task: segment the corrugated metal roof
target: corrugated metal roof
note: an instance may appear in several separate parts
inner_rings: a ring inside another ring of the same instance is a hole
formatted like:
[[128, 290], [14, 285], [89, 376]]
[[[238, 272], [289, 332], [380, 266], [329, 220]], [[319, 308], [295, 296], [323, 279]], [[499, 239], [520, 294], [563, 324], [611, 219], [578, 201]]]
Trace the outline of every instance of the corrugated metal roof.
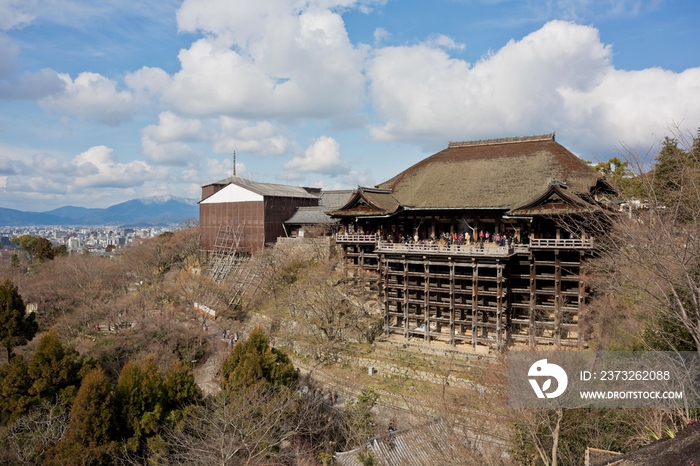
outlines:
[[297, 207], [297, 209], [291, 217], [283, 223], [285, 224], [300, 225], [320, 225], [336, 223], [340, 220], [338, 219], [333, 219], [323, 211], [327, 208], [323, 206], [314, 206], [310, 207]]
[[355, 191], [353, 190], [325, 190], [321, 192], [321, 196], [319, 201], [319, 205], [326, 207], [326, 210], [330, 210], [341, 207], [346, 204]]
[[420, 428], [390, 432], [385, 435], [370, 439], [365, 446], [347, 452], [335, 453], [335, 464], [342, 466], [363, 466], [358, 458], [358, 454], [363, 451], [371, 451], [379, 466], [433, 466], [437, 464], [458, 464], [464, 450], [463, 446], [453, 444], [455, 436], [443, 420], [439, 419]]
[[263, 196], [278, 197], [309, 198], [319, 199], [320, 195], [320, 189], [313, 188], [266, 183], [261, 183], [238, 177], [231, 177], [226, 179], [201, 185], [204, 187], [214, 184], [223, 185], [227, 185], [232, 183], [236, 185]]

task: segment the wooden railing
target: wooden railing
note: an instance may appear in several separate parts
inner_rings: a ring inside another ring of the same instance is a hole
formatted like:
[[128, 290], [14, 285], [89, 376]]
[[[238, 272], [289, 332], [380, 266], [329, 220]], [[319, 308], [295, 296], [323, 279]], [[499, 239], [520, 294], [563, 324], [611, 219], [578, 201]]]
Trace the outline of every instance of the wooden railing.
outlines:
[[344, 235], [336, 235], [336, 243], [376, 243], [378, 238], [376, 234], [348, 234]]
[[297, 244], [301, 243], [329, 245], [332, 237], [321, 236], [323, 237], [277, 237], [277, 243], [282, 244]]
[[530, 239], [530, 248], [565, 248], [580, 249], [582, 248], [589, 249], [593, 247], [593, 239], [537, 239]]
[[462, 245], [438, 245], [391, 243], [384, 241], [379, 241], [377, 245], [376, 251], [381, 252], [398, 252], [455, 255], [488, 256], [506, 257], [514, 253], [514, 246], [497, 246], [491, 243], [487, 243], [483, 245], [478, 244]]
[[390, 243], [386, 241], [378, 240], [378, 236], [374, 234], [349, 234], [336, 236], [336, 243], [377, 243], [377, 250], [381, 252], [399, 251], [416, 252], [422, 251], [427, 252], [436, 252], [450, 254], [481, 255], [490, 255], [505, 256], [515, 253], [527, 252], [531, 248], [589, 249], [593, 247], [593, 239], [547, 239], [539, 238], [531, 239], [529, 244], [512, 244], [508, 246], [497, 246], [492, 243], [481, 244], [477, 243], [466, 245], [433, 245], [409, 243]]

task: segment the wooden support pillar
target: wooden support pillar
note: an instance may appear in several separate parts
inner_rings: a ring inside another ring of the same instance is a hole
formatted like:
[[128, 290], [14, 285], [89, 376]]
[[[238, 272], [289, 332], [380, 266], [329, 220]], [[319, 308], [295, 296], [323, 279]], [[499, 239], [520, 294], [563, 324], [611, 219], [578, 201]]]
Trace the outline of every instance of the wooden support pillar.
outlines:
[[496, 338], [497, 348], [500, 350], [505, 343], [503, 336], [504, 328], [502, 320], [503, 316], [503, 270], [504, 266], [497, 261], [497, 293], [496, 302], [497, 306], [496, 325]]
[[586, 285], [581, 274], [581, 264], [583, 260], [583, 252], [579, 252], [579, 272], [578, 289], [577, 300], [578, 298], [577, 307], [577, 323], [578, 345], [582, 349], [585, 343], [580, 319], [583, 314], [584, 307], [585, 303], [586, 289]]
[[453, 259], [449, 256], [450, 280], [450, 326], [449, 324], [450, 332], [450, 344], [454, 346], [456, 342], [455, 339], [455, 273], [455, 264]]
[[530, 290], [529, 317], [530, 321], [529, 336], [529, 340], [530, 346], [534, 347], [536, 340], [536, 263], [534, 253], [531, 252], [529, 257], [530, 261]]
[[384, 330], [385, 334], [389, 334], [390, 321], [389, 314], [390, 311], [389, 306], [389, 298], [388, 293], [389, 285], [388, 281], [389, 279], [388, 266], [386, 258], [384, 254], [382, 254], [380, 260], [383, 267], [381, 271], [381, 275], [380, 286], [382, 287], [381, 294], [383, 296], [384, 308]]
[[409, 329], [409, 307], [408, 270], [408, 264], [405, 255], [402, 255], [402, 263], [404, 268], [403, 277], [403, 301], [404, 323], [404, 337], [407, 338], [410, 336]]
[[[554, 305], [555, 309], [554, 324], [554, 342], [557, 347], [561, 346], [561, 326], [562, 314], [561, 305], [562, 301], [561, 288], [561, 258], [558, 249], [554, 251], [555, 257], [555, 261], [554, 270], [555, 274], [554, 293]], [[559, 234], [559, 229], [557, 229], [557, 234]]]
[[472, 258], [472, 344], [473, 348], [476, 348], [477, 342], [477, 325], [478, 291], [478, 264], [474, 258]]
[[429, 300], [429, 286], [430, 280], [429, 269], [429, 261], [426, 256], [423, 256], [424, 262], [424, 310], [423, 308], [424, 316], [425, 335], [424, 337], [425, 341], [430, 342], [430, 323]]

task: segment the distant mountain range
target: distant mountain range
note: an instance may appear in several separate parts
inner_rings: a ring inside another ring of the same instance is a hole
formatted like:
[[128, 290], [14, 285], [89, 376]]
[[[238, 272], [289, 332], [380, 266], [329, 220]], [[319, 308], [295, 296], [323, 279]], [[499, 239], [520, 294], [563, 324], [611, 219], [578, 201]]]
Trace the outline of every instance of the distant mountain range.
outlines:
[[46, 212], [28, 212], [11, 209], [0, 208], [0, 226], [11, 226], [82, 225], [86, 226], [97, 225], [113, 225], [129, 227], [152, 226], [158, 226], [179, 223], [192, 218], [197, 219], [199, 215], [198, 200], [171, 196], [162, 196], [130, 200], [104, 209], [69, 206], [62, 207]]

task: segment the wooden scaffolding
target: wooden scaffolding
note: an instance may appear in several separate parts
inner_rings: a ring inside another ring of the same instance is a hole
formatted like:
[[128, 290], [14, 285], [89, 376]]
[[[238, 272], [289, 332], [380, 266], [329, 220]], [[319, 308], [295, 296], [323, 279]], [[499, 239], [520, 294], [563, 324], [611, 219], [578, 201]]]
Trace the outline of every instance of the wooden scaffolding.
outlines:
[[578, 325], [586, 296], [586, 288], [580, 274], [582, 258], [585, 252], [578, 249], [530, 249], [505, 255], [452, 255], [379, 252], [381, 281], [380, 295], [384, 308], [384, 328], [388, 334], [400, 334], [407, 338], [421, 338], [427, 341], [439, 339], [453, 344], [464, 343], [502, 348], [508, 344], [520, 342], [533, 346], [540, 344], [559, 346], [584, 346], [585, 342]]
[[209, 259], [209, 274], [213, 281], [220, 283], [227, 277], [237, 260], [240, 259], [238, 252], [239, 246], [245, 230], [245, 224], [243, 223], [235, 226], [227, 225], [220, 225], [217, 234], [212, 252]]

